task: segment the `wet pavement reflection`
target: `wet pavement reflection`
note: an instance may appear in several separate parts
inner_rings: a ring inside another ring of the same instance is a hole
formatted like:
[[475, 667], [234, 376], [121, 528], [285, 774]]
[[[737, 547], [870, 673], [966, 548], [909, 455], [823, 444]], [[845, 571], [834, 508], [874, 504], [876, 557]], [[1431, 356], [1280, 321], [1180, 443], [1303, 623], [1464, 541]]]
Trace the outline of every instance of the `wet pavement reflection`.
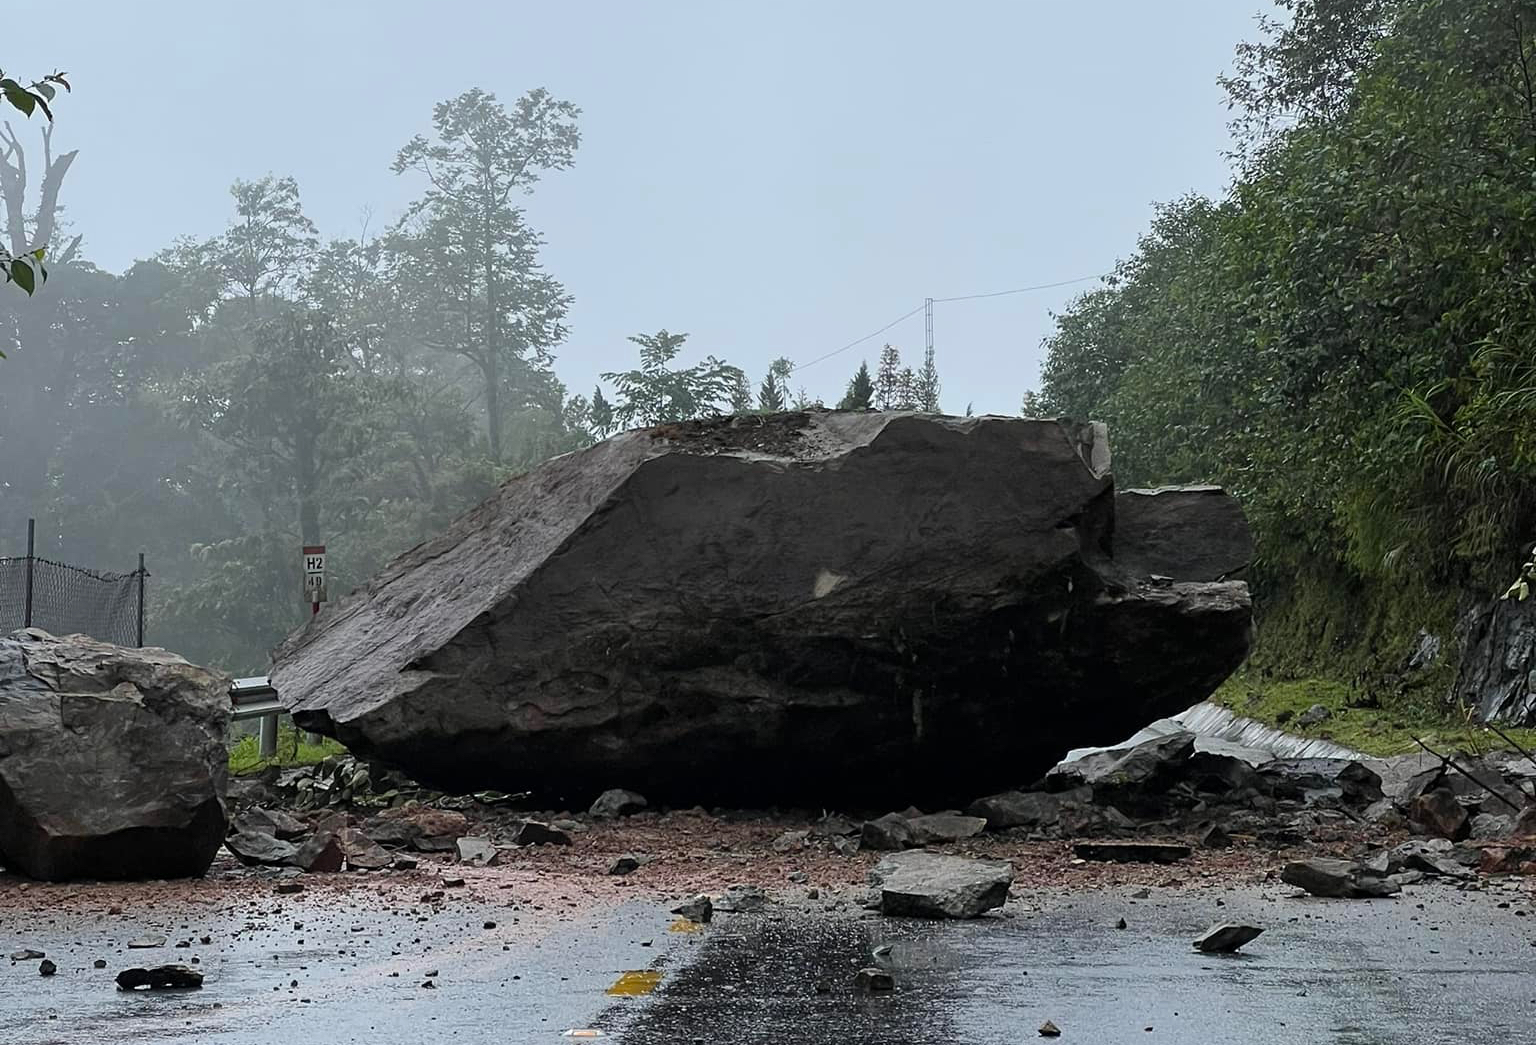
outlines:
[[[1281, 887], [1156, 889], [1139, 899], [1128, 889], [1083, 893], [1043, 890], [1009, 903], [1006, 917], [942, 924], [776, 908], [763, 915], [724, 916], [698, 933], [672, 933], [664, 904], [602, 904], [558, 913], [470, 897], [443, 905], [360, 903], [345, 894], [253, 899], [220, 912], [147, 906], [124, 914], [0, 911], [4, 951], [35, 946], [59, 965], [57, 976], [41, 978], [35, 961], [0, 964], [0, 1043], [171, 1042], [409, 1045], [435, 1040], [470, 1045], [558, 1042], [575, 1029], [628, 1045], [693, 1043], [886, 1045], [1037, 1040], [1036, 1029], [1050, 1019], [1068, 1042], [1307, 1043], [1393, 1045], [1442, 1040], [1478, 1045], [1536, 1040], [1536, 913], [1520, 885], [1465, 894], [1446, 887], [1418, 888], [1399, 900], [1330, 902], [1299, 898]], [[123, 994], [111, 978], [125, 966], [194, 959], [208, 976], [201, 991]], [[1217, 920], [1251, 922], [1267, 929], [1240, 957], [1200, 955], [1189, 941]], [[869, 995], [854, 988], [854, 973], [873, 964], [893, 973], [896, 990]], [[171, 937], [165, 948], [129, 952], [124, 943], [148, 931]]]

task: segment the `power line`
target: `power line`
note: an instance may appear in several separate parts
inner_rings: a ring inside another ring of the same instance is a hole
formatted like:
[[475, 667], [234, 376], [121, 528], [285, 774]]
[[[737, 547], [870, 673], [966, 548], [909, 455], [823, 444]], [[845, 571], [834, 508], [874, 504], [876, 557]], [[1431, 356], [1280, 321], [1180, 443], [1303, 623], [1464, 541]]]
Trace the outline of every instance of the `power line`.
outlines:
[[991, 298], [1035, 291], [1054, 289], [1103, 278], [1101, 275], [1091, 275], [1074, 279], [995, 292], [927, 299], [921, 304], [873, 332], [814, 359], [792, 366], [791, 373], [814, 365], [838, 355], [871, 340], [921, 311], [929, 310], [927, 333], [930, 342], [932, 337], [931, 306], [936, 303], [953, 302]]
[[876, 337], [926, 308], [926, 302], [899, 317], [877, 330], [828, 353], [804, 363], [798, 364], [791, 368], [791, 373], [824, 361], [866, 342]]
[[963, 301], [1004, 296], [1034, 291], [1053, 289], [1104, 278], [1100, 275], [1092, 275], [1074, 279], [995, 292], [974, 294], [931, 299], [936, 303]]

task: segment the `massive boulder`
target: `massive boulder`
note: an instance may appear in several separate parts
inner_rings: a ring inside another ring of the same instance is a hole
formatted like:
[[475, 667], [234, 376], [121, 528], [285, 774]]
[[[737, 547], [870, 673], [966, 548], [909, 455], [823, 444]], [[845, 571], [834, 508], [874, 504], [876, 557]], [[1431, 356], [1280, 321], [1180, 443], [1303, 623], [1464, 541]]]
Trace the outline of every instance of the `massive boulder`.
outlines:
[[205, 872], [225, 837], [226, 817], [223, 801], [227, 772], [228, 680], [158, 648], [127, 649], [78, 635], [59, 637], [31, 628], [0, 640], [0, 863], [34, 878], [49, 880], [141, 879], [198, 876]]
[[1250, 604], [1245, 583], [1152, 578], [1114, 560], [1115, 498], [1104, 427], [1060, 421], [821, 411], [683, 423], [626, 433], [520, 476], [292, 636], [275, 654], [272, 681], [300, 724], [443, 788], [533, 789], [584, 802], [616, 780], [659, 800], [953, 802], [1016, 785], [1037, 775], [1074, 745], [1130, 731], [1205, 698], [1243, 659], [1249, 646]]
[[1112, 552], [1118, 565], [1139, 576], [1162, 576], [1187, 581], [1220, 581], [1242, 574], [1254, 555], [1251, 533], [1241, 506], [1220, 487], [1205, 485], [1123, 490], [1117, 496]]

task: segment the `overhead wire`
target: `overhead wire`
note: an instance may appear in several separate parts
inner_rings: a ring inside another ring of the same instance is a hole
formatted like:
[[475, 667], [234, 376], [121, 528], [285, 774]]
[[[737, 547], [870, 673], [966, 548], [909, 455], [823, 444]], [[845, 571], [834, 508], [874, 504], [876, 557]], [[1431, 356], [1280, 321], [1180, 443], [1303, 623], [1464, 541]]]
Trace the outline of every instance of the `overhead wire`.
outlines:
[[1100, 274], [1078, 278], [993, 292], [935, 298], [926, 301], [871, 333], [806, 362], [794, 365], [789, 372], [794, 372], [817, 364], [865, 343], [884, 333], [900, 323], [922, 311], [930, 304], [964, 301], [1005, 296], [1022, 293], [1059, 288], [1103, 278]]

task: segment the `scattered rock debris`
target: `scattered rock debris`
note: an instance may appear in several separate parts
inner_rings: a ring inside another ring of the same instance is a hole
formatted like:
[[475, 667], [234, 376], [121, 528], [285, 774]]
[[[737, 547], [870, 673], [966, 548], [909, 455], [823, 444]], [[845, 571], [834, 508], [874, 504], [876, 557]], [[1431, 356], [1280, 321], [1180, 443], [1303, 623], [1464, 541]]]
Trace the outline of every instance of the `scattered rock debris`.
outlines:
[[1230, 923], [1223, 923], [1210, 928], [1192, 943], [1195, 949], [1207, 953], [1234, 953], [1246, 944], [1251, 942], [1265, 931], [1261, 927]]

